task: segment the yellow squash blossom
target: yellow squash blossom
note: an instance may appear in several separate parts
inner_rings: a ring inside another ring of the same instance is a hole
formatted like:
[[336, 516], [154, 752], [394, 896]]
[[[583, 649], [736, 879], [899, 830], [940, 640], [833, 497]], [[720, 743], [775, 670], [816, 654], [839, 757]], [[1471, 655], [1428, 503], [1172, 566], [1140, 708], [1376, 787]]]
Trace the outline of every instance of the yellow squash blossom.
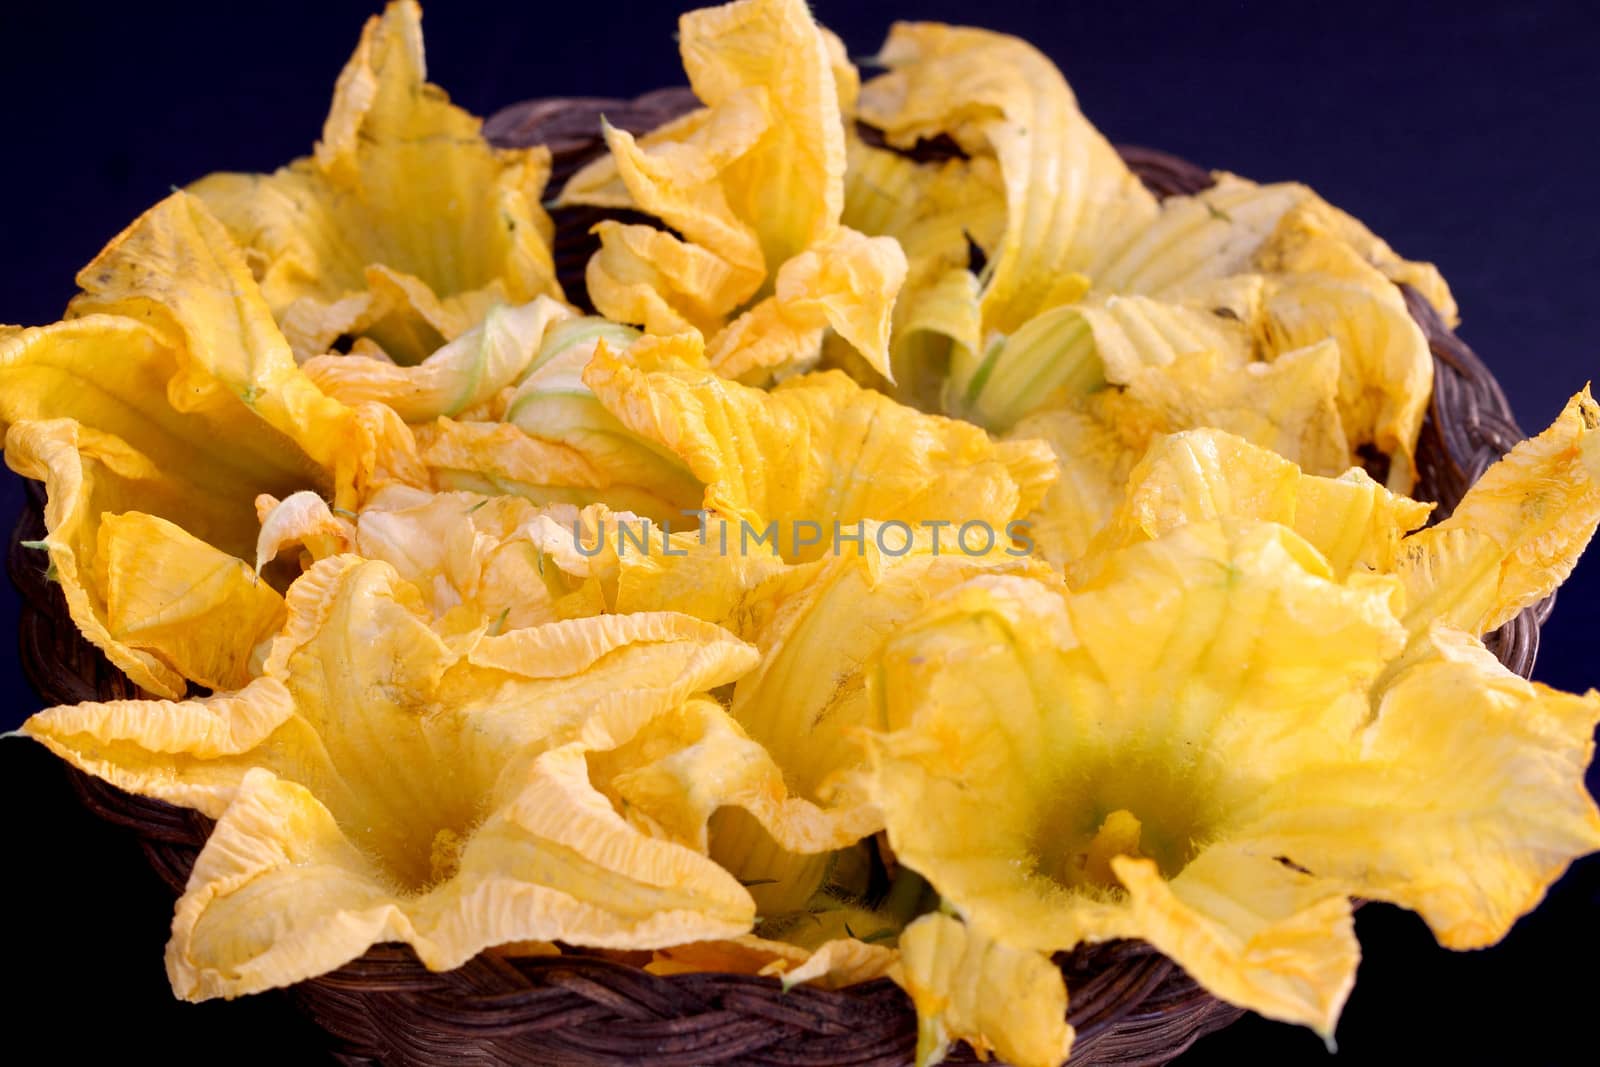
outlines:
[[1433, 507], [1390, 492], [1357, 467], [1335, 478], [1310, 474], [1278, 453], [1221, 430], [1197, 429], [1160, 438], [1129, 473], [1121, 498], [1083, 560], [1068, 570], [1069, 578], [1078, 579], [1090, 573], [1114, 550], [1158, 537], [1185, 524], [1223, 519], [1251, 519], [1275, 522], [1290, 527], [1318, 550], [1340, 581], [1353, 572], [1395, 573], [1405, 555], [1406, 535], [1423, 524]]
[[758, 885], [751, 891], [768, 917], [802, 910], [822, 885], [834, 853], [881, 829], [881, 819], [854, 782], [865, 757], [857, 735], [872, 722], [864, 672], [887, 636], [940, 593], [979, 573], [1023, 573], [1045, 578], [1049, 572], [1017, 547], [954, 529], [924, 532], [902, 544], [898, 533], [879, 538], [880, 523], [864, 522], [861, 543], [842, 542], [806, 563], [785, 562], [771, 542], [741, 544], [738, 524], [708, 518], [704, 530], [668, 534], [636, 517], [586, 508], [584, 513], [546, 508], [529, 527], [548, 568], [594, 588], [555, 601], [555, 610], [578, 613], [678, 610], [724, 626], [759, 650], [761, 661], [735, 684], [728, 711], [709, 705], [659, 719], [630, 746], [605, 758], [616, 794], [633, 817], [709, 853], [742, 878]]
[[175, 514], [202, 530], [225, 528], [233, 519], [213, 505], [194, 508], [190, 487], [117, 439], [66, 419], [22, 422], [6, 435], [6, 459], [16, 472], [45, 483], [47, 540], [38, 546], [45, 550], [78, 630], [139, 687], [170, 698], [182, 695], [189, 681], [217, 689], [243, 684], [256, 645], [274, 633], [283, 616], [282, 598], [241, 560], [219, 550], [156, 513]]
[[1438, 625], [1427, 634], [1425, 653], [1390, 671], [1407, 646], [1404, 592], [1398, 579], [1356, 574], [1340, 582], [1316, 549], [1286, 527], [1267, 522], [1193, 522], [1115, 553], [1069, 595], [1020, 579], [975, 579], [893, 637], [874, 678], [882, 732], [874, 736], [872, 786], [898, 859], [923, 874], [976, 933], [1008, 948], [1046, 953], [1116, 937], [1146, 939], [1222, 999], [1330, 1035], [1359, 959], [1348, 897], [1387, 900], [1419, 911], [1448, 948], [1480, 947], [1499, 939], [1574, 858], [1600, 847], [1600, 815], [1582, 783], [1600, 713], [1600, 693], [1572, 697], [1523, 680], [1505, 669], [1470, 636]]
[[[1207, 312], [1221, 308], [1247, 332], [1252, 358], [1271, 360], [1329, 337], [1339, 341], [1339, 410], [1348, 447], [1372, 443], [1392, 458], [1390, 487], [1408, 490], [1415, 475], [1412, 452], [1431, 385], [1432, 358], [1393, 281], [1415, 286], [1452, 322], [1456, 311], [1448, 290], [1432, 265], [1407, 262], [1358, 222], [1296, 183], [1260, 185], [1222, 173], [1211, 190], [1158, 204], [1078, 110], [1070, 89], [1052, 64], [1024, 41], [986, 31], [933, 24], [898, 24], [881, 53], [891, 72], [862, 87], [860, 114], [900, 150], [939, 136], [951, 138], [967, 158], [920, 164], [865, 144], [853, 150], [847, 215], [868, 232], [892, 235], [904, 242], [910, 261], [908, 282], [895, 317], [898, 386], [908, 398], [1003, 430], [1031, 412], [1049, 410], [1117, 378], [1116, 330], [1100, 310], [1108, 299], [1137, 296]], [[1201, 345], [1220, 356], [1230, 354], [1205, 335], [1226, 326], [1174, 333], [1148, 321], [1135, 347]], [[1229, 288], [1260, 290], [1244, 314], [1216, 295]], [[979, 272], [968, 249], [975, 245], [984, 262]], [[995, 231], [996, 208], [1003, 203], [1003, 229]], [[994, 193], [995, 170], [1004, 188], [1003, 202]], [[1092, 358], [1102, 348], [1109, 374]]]
[[[1103, 278], [1082, 302], [1038, 315], [1011, 336], [991, 339], [981, 363], [953, 365], [942, 403], [995, 428], [1006, 428], [1026, 414], [1094, 403], [1102, 390], [1117, 407], [1116, 418], [1136, 425], [1146, 415], [1134, 385], [1191, 398], [1198, 386], [1226, 390], [1242, 371], [1305, 378], [1307, 373], [1279, 368], [1313, 346], [1331, 347], [1334, 428], [1309, 440], [1297, 427], [1285, 427], [1283, 441], [1301, 465], [1343, 468], [1363, 445], [1374, 445], [1391, 459], [1388, 485], [1407, 492], [1415, 479], [1414, 448], [1432, 385], [1432, 357], [1399, 289], [1340, 230], [1342, 216], [1302, 187], [1261, 187], [1232, 178], [1194, 198], [1168, 200], [1154, 229], [1178, 245], [1160, 246], [1163, 254], [1195, 272], [1121, 280], [1137, 295], [1111, 296]], [[1308, 391], [1320, 399], [1329, 388], [1320, 369], [1314, 380], [1274, 385], [1270, 398], [1279, 404]], [[1166, 233], [1168, 217], [1200, 214], [1202, 205], [1219, 216], [1174, 234]], [[1190, 398], [1187, 405], [1203, 416], [1207, 400]], [[1239, 217], [1213, 202], [1232, 204]]]
[[1311, 213], [1325, 229], [1392, 282], [1416, 288], [1452, 327], [1458, 322], [1457, 306], [1445, 281], [1432, 264], [1404, 260], [1359, 221], [1322, 200], [1312, 189], [1300, 183], [1257, 183], [1226, 172], [1213, 172], [1214, 186], [1191, 196], [1174, 196], [1163, 200], [1157, 217], [1123, 244], [1108, 246], [1090, 270], [1096, 285], [1111, 292], [1138, 293], [1174, 298], [1203, 291], [1220, 279], [1251, 273], [1285, 217], [1297, 211]]
[[[244, 564], [256, 536], [254, 497], [315, 487], [346, 505], [404, 465], [406, 446], [371, 408], [353, 409], [327, 396], [296, 366], [237, 248], [199, 201], [178, 192], [145, 213], [83, 270], [68, 320], [33, 329], [0, 328], [0, 427], [6, 430], [7, 461], [16, 471], [47, 484], [46, 548], [78, 628], [140, 686], [158, 695], [180, 696], [187, 680], [210, 686], [233, 680], [280, 607]], [[143, 615], [161, 610], [164, 596], [191, 589], [165, 625]]]
[[442, 90], [427, 82], [418, 4], [397, 0], [367, 23], [357, 49], [341, 74], [316, 152], [269, 175], [214, 173], [191, 187], [245, 247], [270, 307], [299, 359], [323, 355], [340, 336], [362, 337], [394, 363], [413, 364], [478, 323], [495, 303], [523, 304], [541, 295], [560, 298], [549, 247], [553, 228], [540, 202], [550, 163], [546, 148], [496, 149], [482, 137], [480, 120], [451, 104]]
[[905, 256], [894, 239], [868, 237], [841, 224], [847, 149], [840, 101], [853, 95], [854, 77], [834, 38], [816, 25], [802, 0], [742, 0], [684, 15], [678, 36], [685, 70], [705, 108], [638, 140], [621, 130], [605, 128], [610, 156], [574, 176], [563, 191], [561, 203], [631, 208], [654, 216], [674, 230], [608, 221], [597, 226], [602, 244], [585, 271], [588, 291], [599, 312], [663, 335], [697, 330], [705, 336], [713, 368], [728, 377], [764, 380], [816, 363], [825, 331], [830, 328], [886, 374], [891, 308], [906, 271]]
[[380, 941], [405, 941], [434, 970], [455, 967], [483, 948], [508, 942], [561, 940], [591, 946], [641, 949], [745, 934], [755, 915], [749, 896], [731, 876], [694, 851], [634, 830], [589, 783], [586, 756], [624, 743], [655, 718], [745, 671], [755, 654], [724, 631], [684, 616], [660, 613], [561, 622], [493, 635], [482, 629], [446, 640], [433, 629], [420, 593], [386, 564], [345, 555], [319, 562], [289, 590], [287, 624], [269, 648], [261, 674], [241, 689], [198, 700], [93, 703], [49, 709], [28, 720], [22, 731], [72, 763], [125, 789], [196, 808], [218, 820], [176, 910], [167, 968], [176, 993], [188, 1000], [237, 995], [290, 983], [335, 968]]
[[1220, 519], [1266, 520], [1290, 526], [1320, 552], [1337, 577], [1373, 572], [1400, 577], [1406, 588], [1405, 625], [1413, 635], [1421, 636], [1437, 621], [1480, 637], [1553, 592], [1570, 572], [1600, 523], [1600, 411], [1587, 389], [1573, 397], [1548, 429], [1517, 446], [1476, 481], [1446, 520], [1419, 530], [1433, 506], [1391, 493], [1355, 467], [1336, 479], [1311, 475], [1277, 454], [1218, 430], [1196, 430], [1160, 439], [1125, 479], [1125, 489], [1087, 553], [1067, 570], [1073, 585], [1097, 573], [1112, 550], [1158, 537], [1185, 524]]

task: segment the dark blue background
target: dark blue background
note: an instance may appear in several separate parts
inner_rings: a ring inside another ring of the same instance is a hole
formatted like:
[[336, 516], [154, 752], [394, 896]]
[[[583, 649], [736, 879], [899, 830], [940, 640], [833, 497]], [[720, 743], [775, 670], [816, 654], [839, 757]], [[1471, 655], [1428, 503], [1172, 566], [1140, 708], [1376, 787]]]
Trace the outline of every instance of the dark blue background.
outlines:
[[[1588, 3], [1467, 4], [1077, 3], [815, 0], [814, 9], [858, 55], [874, 52], [893, 15], [980, 24], [1026, 36], [1060, 63], [1089, 116], [1113, 139], [1156, 146], [1258, 179], [1302, 179], [1373, 227], [1405, 255], [1437, 262], [1464, 308], [1463, 333], [1500, 377], [1526, 429], [1541, 429], [1600, 365], [1600, 218], [1596, 136], [1600, 131], [1600, 17]], [[307, 151], [318, 133], [334, 79], [374, 3], [324, 2], [262, 4], [1, 4], [0, 321], [37, 324], [57, 318], [76, 270], [137, 213], [168, 191], [214, 169], [266, 170]], [[0, 819], [6, 827], [4, 1001], [10, 1036], [61, 1042], [66, 1063], [161, 1053], [172, 1063], [318, 1062], [305, 1026], [273, 996], [197, 1007], [172, 1003], [161, 968], [168, 907], [130, 842], [77, 811], [56, 764], [25, 741], [0, 741]], [[1592, 1063], [1600, 925], [1600, 860], [1582, 861], [1501, 947], [1469, 955], [1439, 951], [1419, 921], [1387, 907], [1366, 907], [1358, 920], [1367, 958], [1339, 1034], [1345, 1064], [1453, 1056], [1461, 1062]], [[628, 95], [679, 81], [670, 4], [435, 2], [425, 25], [432, 78], [480, 115], [520, 98], [544, 95]], [[1600, 560], [1588, 559], [1571, 578], [1548, 628], [1536, 678], [1572, 690], [1600, 683]], [[1326, 1054], [1311, 1034], [1253, 1019], [1200, 1043], [1184, 1061], [1322, 1062]], [[15, 592], [0, 582], [0, 727], [12, 727], [39, 705], [17, 667]], [[0, 524], [8, 530], [21, 498], [15, 477], [0, 480]]]

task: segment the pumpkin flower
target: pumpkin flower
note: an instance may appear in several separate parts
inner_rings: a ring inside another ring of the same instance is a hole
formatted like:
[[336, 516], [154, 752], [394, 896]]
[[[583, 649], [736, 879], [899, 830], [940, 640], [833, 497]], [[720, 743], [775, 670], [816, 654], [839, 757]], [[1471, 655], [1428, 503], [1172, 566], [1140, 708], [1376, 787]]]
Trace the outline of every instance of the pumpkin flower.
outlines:
[[483, 139], [480, 120], [450, 103], [443, 90], [427, 82], [418, 4], [396, 0], [366, 24], [356, 51], [338, 78], [331, 108], [314, 154], [269, 174], [214, 173], [190, 186], [246, 249], [267, 300], [299, 360], [322, 355], [342, 336], [365, 340], [360, 351], [401, 364], [413, 364], [477, 324], [495, 303], [523, 304], [541, 295], [561, 298], [550, 250], [553, 227], [540, 202], [550, 165], [546, 148], [497, 149]]
[[306, 490], [281, 501], [265, 495], [257, 501], [263, 524], [256, 555], [258, 570], [296, 545], [310, 564], [346, 552], [390, 564], [400, 579], [416, 587], [439, 633], [462, 633], [488, 624], [497, 634], [566, 618], [556, 602], [569, 591], [556, 565], [548, 561], [528, 529], [541, 514], [530, 503], [515, 496], [484, 497], [466, 493], [434, 493], [407, 487], [390, 487], [374, 495], [360, 511], [335, 514], [319, 496]]
[[742, 0], [685, 14], [679, 24], [680, 49], [691, 86], [706, 107], [641, 138], [608, 126], [604, 134], [611, 154], [571, 178], [559, 203], [628, 208], [650, 214], [672, 229], [607, 221], [596, 226], [602, 245], [586, 266], [586, 286], [597, 309], [606, 317], [664, 335], [696, 330], [705, 337], [712, 368], [730, 378], [765, 380], [816, 364], [826, 329], [832, 329], [881, 372], [887, 373], [891, 309], [907, 268], [904, 255], [894, 239], [869, 237], [842, 225], [846, 144], [841, 105], [853, 96], [855, 77], [836, 40], [815, 24], [803, 0]]
[[872, 785], [898, 859], [923, 874], [976, 933], [1010, 949], [1050, 953], [1086, 942], [1135, 937], [1150, 942], [1223, 1000], [1331, 1035], [1358, 961], [1349, 897], [1386, 900], [1418, 911], [1447, 948], [1475, 948], [1497, 941], [1574, 859], [1600, 847], [1600, 815], [1582, 782], [1600, 715], [1600, 694], [1567, 696], [1506, 671], [1472, 636], [1437, 624], [1424, 636], [1425, 652], [1390, 670], [1407, 646], [1404, 593], [1398, 579], [1354, 573], [1341, 582], [1310, 543], [1275, 523], [1201, 521], [1115, 552], [1069, 595], [1016, 578], [979, 578], [956, 590], [890, 641], [873, 681], [883, 730], [872, 737]]
[[836, 852], [882, 829], [881, 818], [857, 785], [864, 758], [858, 732], [872, 722], [865, 672], [889, 634], [919, 613], [933, 597], [977, 574], [1015, 573], [1053, 580], [1045, 567], [1014, 547], [994, 543], [984, 552], [963, 552], [955, 532], [917, 537], [901, 552], [893, 534], [889, 551], [879, 548], [878, 523], [864, 522], [860, 545], [842, 545], [806, 562], [786, 562], [771, 542], [740, 544], [737, 524], [709, 518], [703, 531], [666, 532], [632, 515], [550, 508], [543, 511], [526, 527], [532, 541], [572, 592], [554, 602], [555, 611], [580, 613], [678, 610], [720, 625], [757, 648], [761, 661], [735, 684], [727, 711], [711, 706], [660, 718], [628, 747], [608, 756], [614, 791], [632, 817], [709, 853], [749, 884], [764, 916], [801, 912], [822, 886]]
[[252, 646], [273, 632], [282, 602], [244, 565], [256, 536], [254, 497], [315, 487], [346, 506], [405, 465], [407, 444], [373, 407], [351, 408], [327, 396], [297, 367], [237, 247], [197, 199], [176, 192], [140, 217], [79, 274], [80, 292], [64, 321], [38, 328], [0, 327], [0, 422], [9, 466], [47, 486], [45, 548], [79, 630], [144, 690], [178, 697], [189, 682], [224, 687], [241, 684]]
[[[1220, 330], [1243, 335], [1245, 360], [1270, 362], [1329, 337], [1338, 343], [1337, 399], [1346, 466], [1354, 449], [1370, 443], [1392, 458], [1389, 485], [1403, 492], [1415, 481], [1413, 451], [1431, 386], [1432, 359], [1395, 283], [1411, 285], [1453, 323], [1456, 304], [1435, 268], [1403, 259], [1357, 221], [1297, 183], [1262, 185], [1225, 174], [1200, 194], [1155, 200], [1079, 110], [1069, 86], [1048, 59], [1023, 40], [987, 31], [926, 22], [894, 26], [879, 56], [891, 70], [861, 87], [860, 116], [901, 152], [938, 137], [953, 141], [961, 157], [922, 164], [866, 144], [852, 149], [846, 217], [865, 231], [901, 240], [909, 258], [908, 279], [895, 314], [894, 378], [903, 396], [1003, 431], [1031, 413], [1058, 408], [1129, 374], [1127, 339], [1104, 311], [1117, 298], [1143, 297], [1169, 307], [1192, 323], [1149, 321], [1131, 338], [1145, 368], [1170, 363], [1171, 352], [1210, 351], [1217, 360], [1206, 372], [1226, 378], [1239, 349], [1212, 336]], [[1215, 311], [1229, 322], [1204, 323]]]
[[483, 948], [507, 943], [556, 940], [595, 947], [643, 949], [743, 935], [755, 916], [749, 894], [726, 872], [691, 849], [638, 832], [590, 784], [586, 757], [622, 745], [652, 720], [748, 669], [755, 653], [723, 630], [670, 612], [576, 620], [494, 634], [487, 627], [445, 638], [434, 630], [420, 593], [388, 564], [341, 554], [314, 565], [288, 592], [288, 621], [267, 652], [261, 673], [242, 689], [198, 700], [91, 703], [47, 709], [26, 722], [22, 730], [77, 767], [133, 792], [198, 809], [218, 820], [177, 907], [167, 959], [174, 992], [190, 1000], [255, 992], [329, 971], [381, 941], [406, 941], [432, 969], [455, 968]]

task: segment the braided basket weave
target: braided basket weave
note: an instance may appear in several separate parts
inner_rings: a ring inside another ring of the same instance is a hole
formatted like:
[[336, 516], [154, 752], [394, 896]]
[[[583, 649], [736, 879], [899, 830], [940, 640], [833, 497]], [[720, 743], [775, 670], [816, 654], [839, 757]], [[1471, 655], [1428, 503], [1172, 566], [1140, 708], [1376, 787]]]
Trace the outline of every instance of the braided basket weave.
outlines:
[[[523, 960], [484, 954], [448, 973], [430, 973], [405, 946], [381, 945], [337, 971], [300, 983], [288, 993], [327, 1034], [331, 1054], [343, 1064], [611, 1064], [891, 1065], [909, 1062], [916, 1044], [916, 1022], [907, 998], [886, 979], [831, 993], [800, 986], [785, 993], [775, 979], [711, 973], [659, 977], [616, 962], [578, 955]], [[1180, 968], [1141, 942], [1113, 942], [1058, 956], [1070, 987], [1070, 1021], [1077, 1031], [1073, 1064], [1162, 1064], [1242, 1013], [1201, 990]], [[1439, 502], [1436, 517], [1446, 516], [1485, 468], [1523, 437], [1494, 378], [1417, 293], [1406, 289], [1407, 304], [1427, 337], [1436, 362], [1434, 393], [1418, 447], [1419, 497]], [[20, 628], [23, 662], [38, 691], [50, 703], [135, 697], [135, 687], [78, 635], [59, 592], [17, 542], [43, 538], [42, 494], [35, 484], [9, 550], [9, 569], [24, 599]], [[635, 100], [545, 99], [512, 106], [489, 119], [485, 133], [501, 145], [547, 144], [554, 154], [553, 191], [601, 150], [599, 116], [635, 133], [648, 130], [696, 105], [686, 89], [655, 92]], [[174, 893], [180, 893], [212, 823], [195, 812], [132, 796], [74, 770], [73, 783], [87, 808], [137, 834], [151, 865]], [[569, 298], [584, 303], [583, 268], [596, 245], [588, 230], [603, 213], [579, 207], [556, 210], [556, 262]], [[1121, 155], [1158, 196], [1197, 192], [1213, 182], [1207, 171], [1156, 151], [1122, 147]], [[1530, 673], [1549, 600], [1524, 612], [1488, 639], [1490, 649], [1515, 672]], [[949, 155], [954, 145], [929, 142], [915, 150], [921, 156]], [[953, 1059], [971, 1061], [970, 1051], [960, 1045]]]

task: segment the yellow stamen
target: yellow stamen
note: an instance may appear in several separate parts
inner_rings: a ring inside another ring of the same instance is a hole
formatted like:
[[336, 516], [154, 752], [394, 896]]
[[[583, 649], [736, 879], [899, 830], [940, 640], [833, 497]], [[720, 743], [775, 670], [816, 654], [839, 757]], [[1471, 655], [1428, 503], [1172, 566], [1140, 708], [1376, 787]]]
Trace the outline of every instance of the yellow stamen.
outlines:
[[1126, 809], [1118, 809], [1107, 816], [1089, 845], [1084, 862], [1084, 878], [1092, 884], [1114, 887], [1119, 884], [1111, 867], [1111, 860], [1117, 856], [1140, 857], [1139, 846], [1142, 828], [1139, 819]]

